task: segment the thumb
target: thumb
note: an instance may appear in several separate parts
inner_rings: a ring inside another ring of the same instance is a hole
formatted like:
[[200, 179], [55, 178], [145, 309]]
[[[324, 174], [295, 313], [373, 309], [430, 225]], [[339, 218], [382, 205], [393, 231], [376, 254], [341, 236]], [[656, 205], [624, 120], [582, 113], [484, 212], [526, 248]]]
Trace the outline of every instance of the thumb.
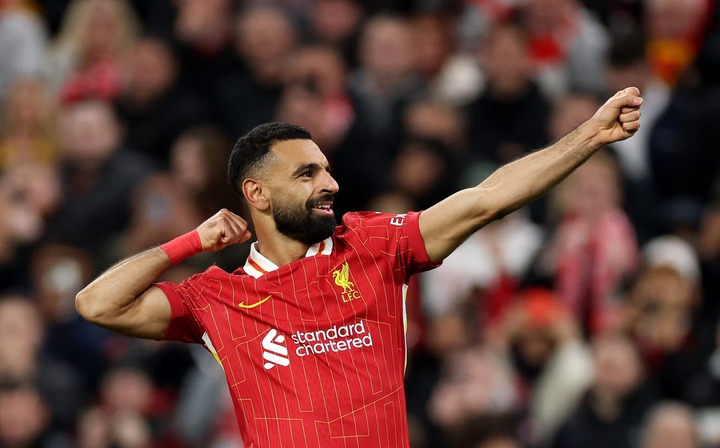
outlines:
[[639, 90], [634, 87], [630, 87], [618, 92], [606, 102], [606, 105], [614, 109], [620, 110], [625, 107], [638, 107], [643, 103], [643, 98], [639, 96]]
[[640, 95], [640, 91], [637, 87], [631, 86], [633, 87], [628, 87], [622, 90], [623, 93], [633, 96], [638, 96]]
[[607, 100], [604, 105], [599, 108], [594, 117], [604, 126], [613, 126], [623, 112], [627, 112], [630, 109], [638, 109], [643, 101], [642, 97], [638, 96], [639, 90], [634, 87], [630, 87], [618, 92]]

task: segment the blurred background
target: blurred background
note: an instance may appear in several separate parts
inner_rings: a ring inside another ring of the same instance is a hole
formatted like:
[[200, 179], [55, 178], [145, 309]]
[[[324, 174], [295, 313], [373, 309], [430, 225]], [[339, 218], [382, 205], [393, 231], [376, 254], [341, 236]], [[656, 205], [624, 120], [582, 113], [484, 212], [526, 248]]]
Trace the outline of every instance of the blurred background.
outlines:
[[[438, 269], [414, 278], [409, 303], [407, 398], [412, 447], [483, 448], [681, 448], [720, 447], [720, 12], [713, 0], [0, 0], [0, 446], [4, 448], [217, 448], [242, 447], [221, 369], [201, 347], [123, 338], [83, 322], [74, 311], [74, 295], [93, 278], [119, 259], [190, 230], [222, 207], [247, 215], [225, 183], [226, 160], [235, 140], [259, 123], [285, 120], [307, 127], [330, 161], [341, 189], [336, 201], [338, 215], [350, 210], [400, 212], [423, 209], [456, 190], [479, 183], [495, 168], [556, 140], [591, 116], [602, 101], [627, 85], [639, 86], [644, 97], [642, 127], [635, 137], [603, 149], [547, 196], [474, 234]], [[244, 244], [216, 254], [202, 254], [167, 272], [165, 280], [177, 281], [214, 263], [230, 271], [243, 264], [249, 248]]]

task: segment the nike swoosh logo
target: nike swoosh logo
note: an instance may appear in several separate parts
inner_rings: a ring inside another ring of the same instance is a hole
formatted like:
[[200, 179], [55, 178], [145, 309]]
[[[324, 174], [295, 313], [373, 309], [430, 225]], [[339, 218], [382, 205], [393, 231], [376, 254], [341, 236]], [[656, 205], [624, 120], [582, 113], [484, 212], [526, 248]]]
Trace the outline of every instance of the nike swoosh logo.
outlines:
[[270, 295], [265, 298], [259, 301], [252, 304], [247, 304], [247, 305], [243, 302], [238, 303], [238, 307], [245, 309], [249, 309], [254, 308], [260, 305], [273, 297]]

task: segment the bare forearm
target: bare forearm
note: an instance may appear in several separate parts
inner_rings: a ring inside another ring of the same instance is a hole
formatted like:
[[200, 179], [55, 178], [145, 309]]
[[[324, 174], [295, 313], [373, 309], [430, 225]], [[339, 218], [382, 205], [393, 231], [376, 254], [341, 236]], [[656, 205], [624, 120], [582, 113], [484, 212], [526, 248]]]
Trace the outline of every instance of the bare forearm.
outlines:
[[420, 218], [420, 230], [430, 259], [437, 262], [442, 260], [473, 232], [493, 220], [501, 217], [537, 198], [565, 178], [603, 145], [631, 137], [639, 128], [640, 108], [642, 101], [637, 88], [629, 87], [617, 93], [606, 101], [588, 121], [549, 147], [522, 158], [499, 169], [476, 187], [460, 191], [425, 211]]
[[583, 163], [602, 146], [594, 140], [594, 134], [587, 129], [587, 125], [582, 125], [549, 147], [535, 152], [500, 168], [480, 184], [477, 188], [481, 190], [483, 199], [486, 203], [483, 208], [491, 213], [486, 217], [491, 220], [511, 212], [530, 202], [546, 192], [566, 177], [575, 169]]
[[87, 319], [100, 325], [106, 324], [125, 312], [157, 279], [164, 272], [171, 267], [170, 259], [164, 251], [156, 247], [130, 257], [118, 263], [102, 274], [79, 293], [76, 298], [76, 306], [80, 314]]
[[593, 134], [581, 126], [549, 147], [523, 157], [498, 169], [478, 186], [463, 190], [424, 212], [420, 222], [427, 251], [432, 260], [438, 262], [446, 257], [472, 233], [492, 221], [502, 217], [537, 198], [558, 183], [591, 156], [601, 145], [594, 142]]

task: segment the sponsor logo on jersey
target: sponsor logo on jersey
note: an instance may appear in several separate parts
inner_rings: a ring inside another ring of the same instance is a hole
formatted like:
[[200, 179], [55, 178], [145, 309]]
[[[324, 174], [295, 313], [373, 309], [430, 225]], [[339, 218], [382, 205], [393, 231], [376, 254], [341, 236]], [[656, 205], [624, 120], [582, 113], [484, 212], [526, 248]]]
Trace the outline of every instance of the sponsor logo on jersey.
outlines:
[[[343, 352], [373, 346], [372, 335], [363, 319], [356, 323], [344, 325], [334, 325], [326, 329], [306, 332], [298, 331], [290, 335], [290, 339], [294, 345], [295, 354], [299, 357]], [[277, 366], [287, 367], [290, 363], [289, 354], [285, 336], [275, 329], [271, 329], [262, 340], [264, 368], [270, 370]]]
[[288, 348], [285, 345], [285, 336], [281, 334], [280, 335], [276, 329], [271, 329], [262, 340], [262, 347], [264, 350], [262, 356], [265, 361], [264, 367], [267, 371], [278, 365], [286, 367], [290, 364]]
[[348, 262], [345, 262], [340, 268], [332, 272], [335, 284], [343, 289], [341, 295], [343, 302], [346, 303], [361, 297], [350, 277], [350, 270]]
[[298, 331], [291, 335], [291, 339], [296, 346], [295, 354], [301, 357], [335, 352], [336, 353], [360, 348], [373, 346], [372, 335], [366, 327], [365, 322], [362, 320], [357, 323], [345, 325], [335, 325], [327, 329], [308, 332], [304, 332]]
[[236, 305], [240, 308], [247, 309], [251, 309], [256, 307], [262, 304], [268, 300], [271, 299], [271, 295], [268, 295], [267, 297], [254, 303], [250, 304], [245, 304], [244, 301], [237, 304], [239, 305]]

